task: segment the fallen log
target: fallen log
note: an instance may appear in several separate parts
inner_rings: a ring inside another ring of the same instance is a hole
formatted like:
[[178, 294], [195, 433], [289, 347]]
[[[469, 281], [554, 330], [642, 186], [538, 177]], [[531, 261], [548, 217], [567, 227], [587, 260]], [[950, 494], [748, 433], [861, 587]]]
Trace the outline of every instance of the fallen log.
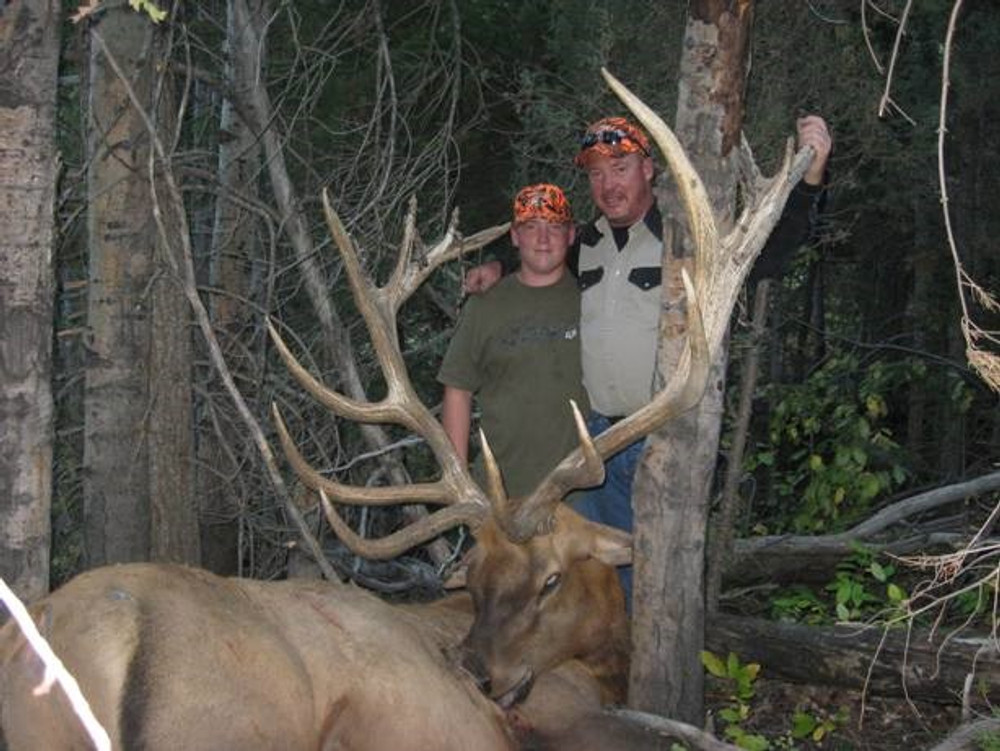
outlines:
[[[918, 525], [914, 525], [914, 517], [938, 513], [945, 507], [971, 498], [1000, 490], [1000, 470], [965, 481], [931, 489], [892, 503], [850, 529], [836, 534], [814, 536], [776, 535], [736, 540], [724, 568], [724, 586], [741, 586], [763, 581], [775, 583], [800, 582], [814, 582], [830, 576], [837, 563], [853, 554], [855, 544], [860, 543], [874, 551], [900, 556], [923, 552], [951, 552], [964, 545], [971, 535], [964, 526], [967, 522], [964, 517], [930, 520]], [[890, 531], [905, 523], [905, 527], [895, 534]]]
[[890, 542], [872, 542], [858, 538], [846, 539], [841, 536], [771, 536], [737, 540], [731, 564], [726, 567], [723, 580], [724, 587], [739, 587], [765, 582], [775, 584], [803, 583], [820, 584], [832, 581], [837, 565], [855, 555], [859, 543], [873, 553], [899, 557], [916, 554], [943, 554], [957, 551], [968, 543], [970, 535], [966, 532], [930, 532], [912, 534], [903, 539]]
[[987, 636], [981, 638], [961, 635], [946, 639], [940, 633], [932, 638], [926, 630], [908, 632], [904, 627], [888, 631], [859, 624], [819, 627], [719, 614], [706, 625], [706, 649], [723, 656], [733, 651], [744, 662], [756, 662], [762, 665], [761, 674], [769, 678], [813, 685], [832, 685], [865, 690], [873, 695], [899, 697], [949, 704], [961, 704], [968, 684], [973, 704], [978, 697], [996, 702], [1000, 697], [1000, 654], [996, 641]]

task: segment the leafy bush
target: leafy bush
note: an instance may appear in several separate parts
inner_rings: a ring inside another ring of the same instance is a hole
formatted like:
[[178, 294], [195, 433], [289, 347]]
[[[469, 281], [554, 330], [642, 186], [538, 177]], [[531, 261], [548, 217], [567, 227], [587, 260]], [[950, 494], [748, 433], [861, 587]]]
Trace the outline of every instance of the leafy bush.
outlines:
[[831, 357], [799, 385], [771, 385], [767, 390], [772, 407], [769, 415], [767, 439], [747, 456], [748, 471], [769, 470], [772, 497], [763, 510], [767, 517], [763, 519], [769, 532], [825, 533], [838, 530], [867, 514], [874, 500], [900, 486], [908, 475], [904, 454], [887, 424], [890, 398], [894, 390], [911, 375], [909, 366], [876, 362], [863, 369], [855, 354], [839, 354]]

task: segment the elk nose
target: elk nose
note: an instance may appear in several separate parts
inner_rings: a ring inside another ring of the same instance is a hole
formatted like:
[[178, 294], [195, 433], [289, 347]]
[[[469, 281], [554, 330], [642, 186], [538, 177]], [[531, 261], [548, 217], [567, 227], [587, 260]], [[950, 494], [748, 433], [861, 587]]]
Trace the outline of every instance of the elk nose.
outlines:
[[468, 650], [463, 650], [461, 661], [461, 666], [473, 679], [481, 692], [489, 696], [492, 688], [490, 676], [488, 671], [482, 659], [476, 654]]

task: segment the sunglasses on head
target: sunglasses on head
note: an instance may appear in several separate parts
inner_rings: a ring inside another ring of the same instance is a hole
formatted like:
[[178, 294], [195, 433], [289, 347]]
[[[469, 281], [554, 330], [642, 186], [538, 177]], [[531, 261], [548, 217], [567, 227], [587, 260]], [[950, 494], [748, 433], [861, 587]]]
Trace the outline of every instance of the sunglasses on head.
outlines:
[[625, 131], [620, 129], [604, 130], [594, 132], [586, 132], [581, 139], [581, 150], [585, 150], [600, 144], [616, 146], [626, 139], [637, 145], [644, 155], [649, 156], [648, 152], [642, 144], [631, 135]]

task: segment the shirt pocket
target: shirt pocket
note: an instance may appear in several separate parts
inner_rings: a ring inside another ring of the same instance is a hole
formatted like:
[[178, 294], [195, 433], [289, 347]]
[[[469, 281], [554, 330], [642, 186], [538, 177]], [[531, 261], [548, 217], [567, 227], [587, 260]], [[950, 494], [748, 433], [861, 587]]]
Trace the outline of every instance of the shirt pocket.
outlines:
[[578, 279], [578, 286], [581, 292], [585, 291], [600, 282], [604, 274], [604, 267], [597, 267], [592, 269], [581, 270]]
[[662, 267], [657, 266], [653, 267], [638, 267], [631, 270], [628, 277], [629, 282], [644, 291], [648, 291], [652, 289], [657, 288], [661, 285], [662, 275]]
[[661, 291], [662, 271], [660, 266], [650, 266], [648, 267], [637, 267], [630, 270], [627, 278], [628, 282], [620, 303], [620, 313], [634, 335], [638, 332], [650, 332], [658, 330], [661, 304]]

